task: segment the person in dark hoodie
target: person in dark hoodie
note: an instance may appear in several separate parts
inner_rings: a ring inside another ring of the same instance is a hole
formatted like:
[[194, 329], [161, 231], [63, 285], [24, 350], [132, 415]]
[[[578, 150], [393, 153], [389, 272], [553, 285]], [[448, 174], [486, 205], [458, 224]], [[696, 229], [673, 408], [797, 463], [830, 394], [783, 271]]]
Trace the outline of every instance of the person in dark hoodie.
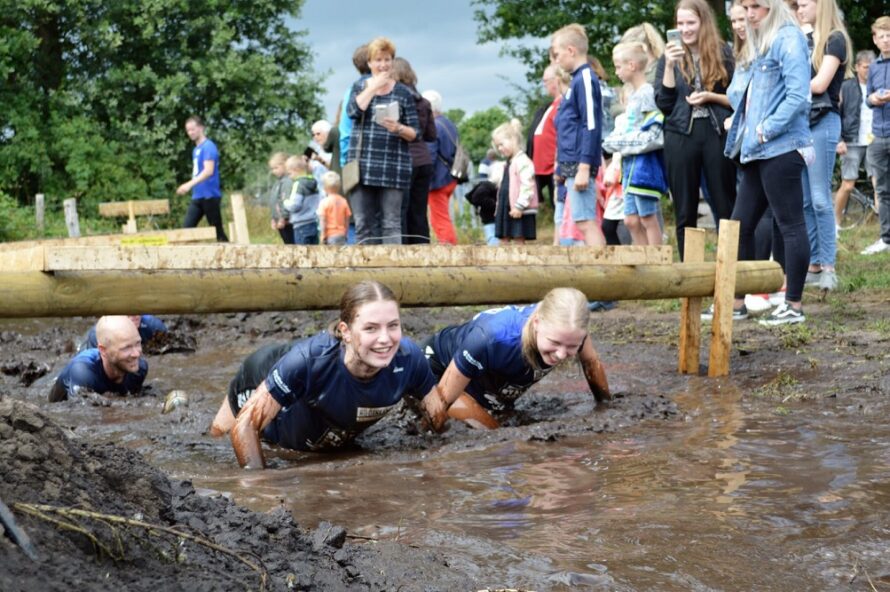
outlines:
[[290, 197], [283, 202], [283, 206], [289, 214], [289, 221], [294, 230], [294, 244], [303, 245], [315, 245], [319, 244], [317, 211], [321, 198], [316, 180], [309, 172], [307, 160], [302, 156], [291, 156], [286, 162], [286, 167], [288, 174], [293, 181], [293, 185]]

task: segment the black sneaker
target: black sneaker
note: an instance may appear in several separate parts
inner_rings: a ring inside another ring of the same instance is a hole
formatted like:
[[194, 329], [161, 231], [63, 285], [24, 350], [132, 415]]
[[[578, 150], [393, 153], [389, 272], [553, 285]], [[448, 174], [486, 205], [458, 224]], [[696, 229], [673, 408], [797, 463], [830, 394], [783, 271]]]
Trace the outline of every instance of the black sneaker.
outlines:
[[802, 308], [800, 310], [796, 310], [790, 306], [785, 301], [779, 305], [765, 318], [758, 321], [761, 325], [770, 326], [774, 326], [804, 322], [805, 318]]
[[[733, 321], [740, 321], [748, 318], [748, 312], [747, 308], [744, 304], [738, 309], [733, 309], [732, 317]], [[712, 304], [707, 309], [701, 313], [701, 320], [705, 321], [709, 321], [713, 320], [714, 312], [714, 305]]]

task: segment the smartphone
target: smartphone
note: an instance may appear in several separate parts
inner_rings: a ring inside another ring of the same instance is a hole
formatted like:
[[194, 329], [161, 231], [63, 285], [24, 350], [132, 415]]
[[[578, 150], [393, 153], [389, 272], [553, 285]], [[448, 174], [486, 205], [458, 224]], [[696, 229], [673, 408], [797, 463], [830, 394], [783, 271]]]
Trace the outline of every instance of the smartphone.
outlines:
[[681, 35], [679, 29], [670, 29], [666, 31], [667, 42], [668, 44], [673, 43], [681, 44]]

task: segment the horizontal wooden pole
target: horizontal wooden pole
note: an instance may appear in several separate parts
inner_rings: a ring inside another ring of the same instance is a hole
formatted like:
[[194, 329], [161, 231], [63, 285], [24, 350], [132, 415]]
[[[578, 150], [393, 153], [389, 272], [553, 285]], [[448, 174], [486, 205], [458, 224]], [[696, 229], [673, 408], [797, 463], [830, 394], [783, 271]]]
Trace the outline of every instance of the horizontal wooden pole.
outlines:
[[[154, 245], [187, 243], [216, 240], [215, 228], [208, 226], [167, 230], [144, 231], [133, 234], [118, 234], [85, 236], [74, 238], [47, 239], [26, 241], [0, 242], [0, 252], [6, 252], [37, 247], [83, 247], [131, 244], [150, 244]], [[0, 258], [0, 268], [6, 268], [3, 263]]]
[[[404, 306], [426, 306], [525, 303], [540, 299], [551, 287], [574, 286], [594, 300], [625, 300], [707, 296], [714, 293], [715, 263], [685, 263], [669, 265], [646, 265], [638, 266], [598, 265], [526, 266], [379, 268], [328, 268], [272, 270], [168, 271], [0, 272], [0, 317], [54, 317], [144, 313], [171, 314], [280, 310], [335, 309], [344, 290], [360, 280], [373, 279], [392, 287]], [[761, 293], [779, 290], [783, 278], [779, 264], [767, 261], [739, 262], [737, 269], [737, 290], [747, 293]]]
[[42, 271], [160, 270], [287, 269], [366, 267], [446, 267], [499, 265], [504, 266], [607, 265], [669, 264], [673, 253], [670, 247], [621, 247], [585, 248], [512, 246], [508, 247], [380, 246], [319, 247], [272, 245], [214, 245], [179, 246], [112, 246], [99, 249], [92, 247], [47, 247]]
[[146, 215], [155, 215], [168, 214], [170, 210], [169, 200], [165, 199], [160, 199], [156, 200], [139, 200], [99, 203], [99, 215], [106, 217], [126, 217], [132, 214], [137, 216]]

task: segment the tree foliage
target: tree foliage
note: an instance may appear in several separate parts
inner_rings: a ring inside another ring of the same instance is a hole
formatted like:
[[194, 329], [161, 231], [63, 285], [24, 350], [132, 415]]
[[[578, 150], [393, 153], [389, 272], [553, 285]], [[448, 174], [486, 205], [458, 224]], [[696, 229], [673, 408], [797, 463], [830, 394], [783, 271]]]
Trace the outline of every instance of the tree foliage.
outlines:
[[318, 79], [311, 72], [311, 55], [301, 33], [295, 33], [285, 26], [286, 16], [298, 17], [303, 0], [205, 0], [0, 0], [0, 105], [0, 188], [24, 205], [38, 192], [46, 193], [48, 202], [74, 196], [89, 203], [106, 200], [169, 196], [191, 174], [191, 146], [182, 129], [185, 118], [194, 113], [206, 120], [208, 135], [220, 145], [223, 189], [239, 189], [245, 164], [266, 151], [275, 139], [296, 137], [321, 115]]
[[478, 111], [458, 123], [461, 144], [469, 153], [473, 161], [478, 162], [484, 157], [487, 151], [492, 146], [491, 134], [494, 129], [503, 123], [509, 121], [509, 115], [501, 107], [493, 107], [484, 111]]
[[[535, 81], [549, 61], [546, 48], [538, 41], [530, 45], [529, 40], [548, 40], [553, 32], [565, 25], [576, 22], [585, 26], [590, 44], [590, 53], [598, 57], [605, 64], [611, 64], [611, 49], [626, 29], [647, 21], [663, 32], [673, 26], [675, 2], [607, 0], [474, 0], [474, 18], [478, 24], [478, 37], [480, 42], [507, 42], [502, 49], [502, 54], [514, 57], [526, 64], [528, 81]], [[870, 26], [877, 17], [886, 12], [886, 0], [837, 0], [845, 16], [855, 50], [872, 48]], [[725, 3], [721, 0], [708, 0], [724, 28], [724, 38], [731, 39], [725, 12]]]

